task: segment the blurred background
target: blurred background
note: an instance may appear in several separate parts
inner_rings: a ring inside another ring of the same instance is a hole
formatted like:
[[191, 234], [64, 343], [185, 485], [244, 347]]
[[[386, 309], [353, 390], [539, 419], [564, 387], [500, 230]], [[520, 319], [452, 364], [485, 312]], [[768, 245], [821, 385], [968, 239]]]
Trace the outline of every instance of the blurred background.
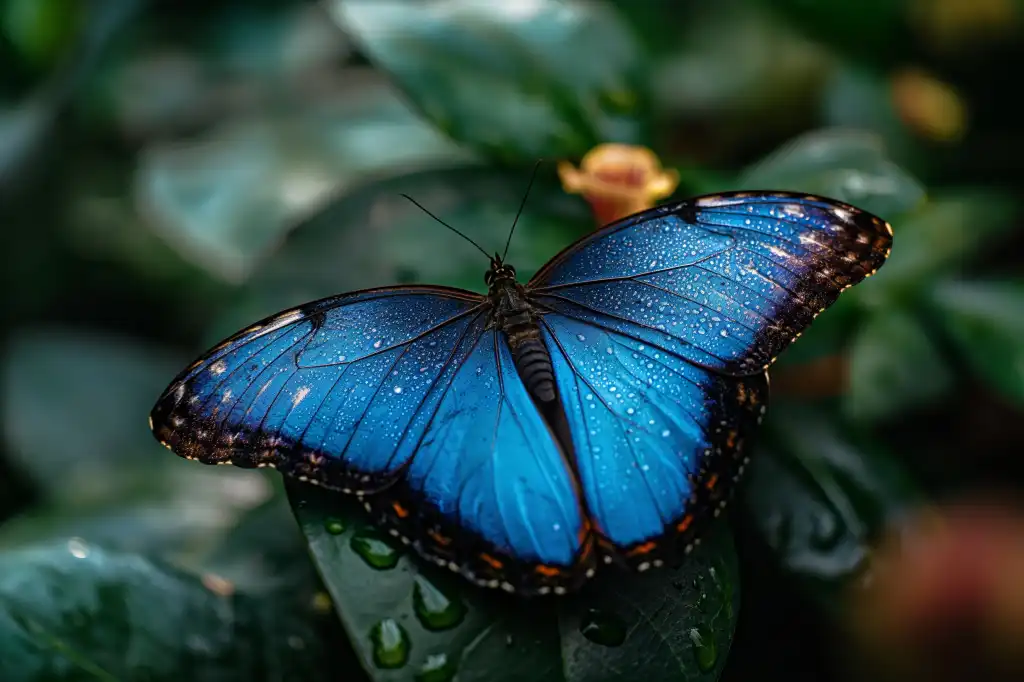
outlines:
[[[1024, 61], [1024, 4], [1017, 0], [618, 0], [324, 0], [0, 0], [0, 218], [4, 238], [0, 472], [0, 680], [642, 680], [868, 680], [1024, 680], [1024, 226], [1024, 132], [1017, 98]], [[369, 286], [422, 281], [483, 290], [480, 254], [398, 196], [406, 193], [492, 250], [503, 243], [536, 159], [545, 158], [508, 257], [524, 277], [608, 217], [607, 190], [565, 191], [555, 161], [578, 165], [589, 150], [607, 141], [631, 145], [611, 168], [581, 167], [579, 172], [613, 180], [640, 205], [653, 204], [638, 146], [680, 177], [673, 198], [729, 189], [786, 189], [830, 195], [876, 213], [895, 226], [893, 257], [878, 275], [849, 291], [780, 360], [773, 371], [773, 406], [753, 464], [727, 520], [691, 564], [632, 588], [522, 615], [521, 606], [424, 573], [333, 501], [285, 490], [278, 476], [185, 463], [159, 447], [145, 425], [150, 407], [175, 374], [211, 344], [256, 319], [313, 298]]]

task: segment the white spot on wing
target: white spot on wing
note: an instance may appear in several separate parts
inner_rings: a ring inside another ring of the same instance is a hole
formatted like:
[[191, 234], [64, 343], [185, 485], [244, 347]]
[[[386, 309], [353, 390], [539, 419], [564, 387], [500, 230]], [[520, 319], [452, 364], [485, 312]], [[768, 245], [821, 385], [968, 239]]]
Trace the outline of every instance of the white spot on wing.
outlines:
[[306, 397], [309, 394], [311, 390], [309, 386], [303, 386], [298, 389], [295, 394], [293, 398], [293, 409], [299, 405]]

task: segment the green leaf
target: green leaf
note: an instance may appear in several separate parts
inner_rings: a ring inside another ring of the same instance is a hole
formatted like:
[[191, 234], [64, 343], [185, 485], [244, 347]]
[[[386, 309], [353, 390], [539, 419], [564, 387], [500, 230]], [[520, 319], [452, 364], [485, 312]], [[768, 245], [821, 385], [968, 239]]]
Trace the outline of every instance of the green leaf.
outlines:
[[[617, 576], [609, 568], [585, 592], [573, 597], [524, 600], [476, 587], [446, 571], [412, 558], [364, 525], [364, 517], [346, 497], [299, 484], [288, 483], [289, 495], [319, 570], [363, 666], [374, 681], [428, 679], [499, 682], [516, 680], [601, 682], [607, 680], [715, 680], [724, 665], [737, 616], [739, 595], [736, 558], [727, 526], [721, 522], [678, 569], [662, 569], [641, 575]], [[427, 670], [444, 670], [429, 678]]]
[[1024, 404], [1024, 290], [1024, 281], [945, 281], [936, 286], [931, 301], [934, 312], [960, 354], [979, 376], [1000, 393], [1020, 404]]
[[[477, 249], [447, 229], [399, 194], [408, 194], [441, 219], [468, 235], [489, 253], [503, 250], [529, 178], [529, 171], [514, 172], [472, 167], [422, 172], [376, 182], [333, 203], [293, 232], [280, 250], [264, 264], [247, 286], [239, 305], [211, 333], [210, 344], [263, 317], [298, 304], [355, 289], [409, 283], [449, 285], [483, 292], [483, 275], [489, 263]], [[593, 220], [583, 200], [564, 194], [549, 168], [538, 174], [510, 245], [508, 257], [523, 281], [569, 242], [593, 229]]]
[[14, 466], [41, 489], [48, 506], [5, 524], [2, 541], [5, 546], [45, 536], [74, 535], [132, 552], [159, 548], [163, 556], [183, 561], [219, 541], [246, 512], [269, 499], [273, 493], [268, 477], [255, 472], [201, 466], [173, 455], [159, 445], [148, 430], [146, 420], [150, 407], [187, 360], [165, 350], [146, 347], [121, 336], [47, 327], [23, 332], [11, 339], [3, 367], [3, 419], [7, 450]]
[[896, 418], [902, 410], [931, 404], [948, 392], [953, 386], [954, 376], [947, 362], [920, 321], [911, 315], [894, 308], [880, 311], [871, 317], [853, 340], [849, 361], [849, 388], [843, 406], [847, 415], [858, 421], [878, 421]]
[[871, 280], [870, 286], [859, 286], [849, 292], [860, 304], [873, 308], [884, 308], [927, 294], [938, 278], [958, 272], [985, 253], [997, 249], [1003, 236], [1013, 229], [1017, 203], [1010, 195], [996, 191], [975, 189], [948, 193], [931, 199], [918, 210], [893, 225], [895, 239], [889, 260]]
[[841, 129], [823, 129], [800, 135], [742, 174], [738, 185], [748, 189], [775, 189], [818, 194], [849, 203], [891, 221], [918, 205], [925, 196], [921, 184], [888, 158], [882, 139], [875, 134]]
[[34, 682], [143, 680], [176, 682], [186, 679], [196, 682], [338, 680], [330, 645], [323, 639], [319, 624], [324, 618], [307, 594], [254, 595], [243, 593], [219, 576], [190, 574], [139, 556], [109, 551], [78, 540], [25, 547], [0, 554], [0, 678], [7, 682]]
[[471, 162], [473, 157], [436, 132], [410, 110], [391, 87], [372, 74], [358, 73], [348, 75], [348, 88], [322, 101], [298, 105], [287, 113], [231, 121], [196, 141], [156, 146], [143, 153], [135, 183], [139, 207], [170, 244], [212, 274], [232, 282], [245, 281], [258, 263], [279, 244], [288, 231], [332, 199], [367, 180], [418, 169]]
[[886, 525], [894, 523], [921, 500], [920, 492], [897, 461], [863, 436], [857, 437], [840, 425], [834, 411], [825, 407], [779, 403], [771, 408], [765, 426], [762, 445], [753, 458], [744, 492], [745, 506], [756, 527], [786, 572], [797, 578], [809, 592], [831, 604], [862, 575], [867, 567], [871, 544]]
[[[109, 499], [113, 495], [123, 495], [124, 484], [136, 481], [140, 473], [159, 483], [155, 470], [172, 479], [184, 471], [196, 471], [196, 467], [168, 453], [153, 439], [146, 422], [149, 410], [171, 379], [187, 364], [187, 359], [163, 349], [146, 347], [119, 335], [52, 327], [22, 332], [11, 340], [3, 365], [3, 420], [7, 445], [16, 466], [40, 486], [51, 500], [67, 504]], [[223, 477], [208, 470], [217, 484], [222, 485]]]
[[378, 66], [388, 71], [436, 126], [453, 137], [506, 162], [532, 162], [541, 157], [572, 157], [581, 155], [600, 142], [645, 143], [646, 76], [641, 50], [628, 29], [608, 6], [596, 2], [540, 0], [529, 3], [483, 3], [466, 0], [435, 0], [412, 4], [398, 0], [330, 0], [332, 14]]

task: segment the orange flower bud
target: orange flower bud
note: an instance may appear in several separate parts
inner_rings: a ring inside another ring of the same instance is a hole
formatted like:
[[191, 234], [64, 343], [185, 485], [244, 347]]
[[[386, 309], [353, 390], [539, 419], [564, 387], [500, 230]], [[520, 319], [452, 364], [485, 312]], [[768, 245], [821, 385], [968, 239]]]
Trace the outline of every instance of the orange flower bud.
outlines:
[[558, 171], [565, 192], [582, 194], [591, 205], [599, 227], [616, 220], [652, 207], [660, 200], [671, 195], [678, 185], [678, 173], [671, 169], [663, 169], [659, 160], [653, 152], [645, 147], [609, 143], [596, 146], [584, 156], [578, 169], [566, 161], [558, 163]]

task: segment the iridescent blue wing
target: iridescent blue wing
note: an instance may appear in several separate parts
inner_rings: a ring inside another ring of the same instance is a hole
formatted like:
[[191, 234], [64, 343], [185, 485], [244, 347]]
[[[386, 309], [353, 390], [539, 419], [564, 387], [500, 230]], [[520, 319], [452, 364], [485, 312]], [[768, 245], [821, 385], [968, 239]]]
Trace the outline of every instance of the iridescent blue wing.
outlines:
[[549, 308], [584, 321], [590, 318], [614, 329], [662, 345], [686, 359], [728, 375], [746, 375], [766, 369], [777, 355], [847, 288], [874, 272], [887, 258], [892, 242], [892, 231], [886, 222], [851, 206], [828, 199], [781, 192], [740, 192], [703, 197], [648, 210], [590, 234], [552, 259], [528, 284], [532, 297]]
[[581, 579], [591, 560], [585, 522], [571, 470], [515, 371], [507, 344], [498, 331], [487, 328], [489, 305], [481, 296], [455, 289], [402, 287], [357, 292], [315, 302], [264, 320], [221, 343], [179, 376], [161, 397], [151, 415], [154, 435], [177, 454], [204, 462], [273, 467], [298, 479], [358, 495], [379, 521], [431, 559], [450, 566], [478, 582], [526, 591], [560, 590]]
[[708, 196], [656, 208], [607, 226], [569, 247], [538, 272], [528, 285], [529, 299], [545, 311], [542, 328], [553, 357], [557, 385], [568, 417], [584, 498], [602, 542], [640, 567], [661, 560], [662, 539], [681, 538], [688, 547], [705, 519], [723, 504], [745, 461], [747, 446], [768, 400], [766, 367], [842, 290], [862, 280], [883, 264], [891, 247], [891, 230], [885, 222], [854, 207], [827, 199], [782, 192], [745, 192]]

